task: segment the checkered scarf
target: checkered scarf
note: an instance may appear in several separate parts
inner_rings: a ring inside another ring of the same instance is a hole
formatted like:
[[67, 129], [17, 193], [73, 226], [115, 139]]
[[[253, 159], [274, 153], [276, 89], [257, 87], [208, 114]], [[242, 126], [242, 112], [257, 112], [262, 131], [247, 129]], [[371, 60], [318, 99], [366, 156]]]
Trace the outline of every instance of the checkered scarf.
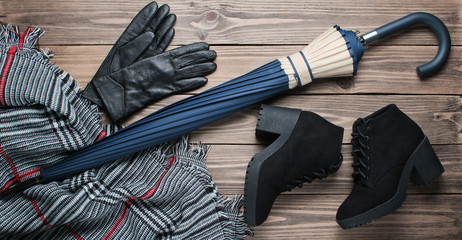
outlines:
[[[241, 239], [249, 231], [240, 213], [241, 197], [224, 198], [218, 191], [205, 164], [208, 147], [201, 145], [191, 146], [185, 137], [173, 145], [164, 144], [129, 156], [98, 168], [89, 170], [66, 180], [33, 186], [22, 193], [0, 199], [0, 239], [6, 239]], [[43, 33], [40, 29], [28, 29], [20, 35], [16, 26], [1, 26], [0, 45], [0, 193], [15, 184], [37, 175], [42, 167], [61, 161], [73, 152], [90, 145], [116, 129], [112, 126], [101, 127], [97, 107], [79, 96], [79, 88], [71, 76], [49, 63], [49, 55], [37, 48], [37, 41]]]

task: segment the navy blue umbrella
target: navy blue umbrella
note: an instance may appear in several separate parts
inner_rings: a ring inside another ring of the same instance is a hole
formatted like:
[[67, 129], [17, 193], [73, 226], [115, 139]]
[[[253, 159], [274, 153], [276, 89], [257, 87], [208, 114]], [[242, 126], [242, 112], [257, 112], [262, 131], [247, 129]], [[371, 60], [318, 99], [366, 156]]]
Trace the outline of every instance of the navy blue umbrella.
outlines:
[[357, 65], [363, 55], [364, 49], [363, 45], [396, 32], [408, 26], [420, 23], [430, 26], [438, 35], [440, 46], [436, 57], [430, 62], [418, 68], [418, 73], [422, 78], [438, 71], [444, 64], [449, 54], [450, 48], [450, 38], [446, 27], [439, 19], [429, 13], [414, 13], [359, 37], [353, 31], [345, 31], [336, 26], [328, 30], [317, 38], [303, 50], [289, 56], [275, 60], [248, 73], [203, 92], [172, 104], [140, 120], [88, 147], [70, 156], [62, 162], [42, 169], [39, 176], [30, 180], [20, 183], [6, 192], [16, 192], [24, 189], [34, 184], [60, 180], [86, 170], [100, 166], [125, 156], [179, 137], [212, 122], [230, 115], [247, 107], [298, 86], [303, 86], [317, 78], [343, 77], [356, 74]]

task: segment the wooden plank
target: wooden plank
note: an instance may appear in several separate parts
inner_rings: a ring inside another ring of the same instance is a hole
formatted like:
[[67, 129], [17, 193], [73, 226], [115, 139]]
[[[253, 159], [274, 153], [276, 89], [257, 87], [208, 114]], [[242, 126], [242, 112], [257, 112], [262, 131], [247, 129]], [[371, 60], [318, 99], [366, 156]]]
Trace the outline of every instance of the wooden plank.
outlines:
[[[305, 95], [283, 95], [264, 102], [276, 106], [296, 108], [314, 112], [335, 124], [345, 128], [344, 143], [350, 143], [351, 126], [357, 118], [368, 116], [388, 104], [395, 103], [420, 126], [433, 144], [456, 144], [462, 142], [461, 131], [462, 131], [461, 104], [460, 96], [452, 95]], [[201, 128], [192, 133], [192, 140], [196, 142], [200, 141], [213, 144], [259, 144], [264, 143], [255, 138], [254, 134], [260, 104], [254, 106]], [[183, 95], [176, 95], [160, 101], [142, 111], [128, 120], [126, 124], [131, 123], [171, 103], [187, 97]]]
[[[360, 64], [357, 76], [350, 78], [326, 79], [319, 80], [304, 87], [290, 92], [292, 94], [344, 94], [369, 93], [434, 94], [462, 94], [462, 84], [461, 80], [462, 70], [462, 47], [454, 47], [445, 68], [435, 76], [421, 81], [416, 73], [415, 67], [431, 60], [436, 52], [436, 47], [420, 46], [374, 46], [368, 50]], [[218, 66], [217, 71], [208, 77], [209, 81], [206, 86], [193, 92], [197, 93], [242, 75], [276, 58], [286, 56], [303, 48], [302, 46], [212, 46], [213, 50], [217, 51], [217, 56], [216, 62]], [[110, 46], [42, 46], [51, 48], [55, 54], [53, 61], [64, 70], [70, 72], [83, 87], [88, 83], [111, 48]]]
[[347, 195], [334, 196], [326, 195], [286, 195], [277, 198], [267, 221], [261, 225], [253, 228], [255, 239], [359, 239], [441, 239], [459, 239], [462, 234], [462, 229], [461, 225], [462, 215], [461, 195], [410, 195], [399, 209], [365, 226], [346, 230], [341, 229], [335, 221], [336, 211]]
[[[320, 2], [315, 0], [299, 1], [255, 0], [251, 1], [241, 0], [231, 0], [189, 1], [174, 0], [161, 2], [169, 4], [173, 13], [177, 14], [176, 35], [173, 44], [183, 44], [198, 41], [207, 41], [213, 44], [304, 44], [335, 24], [339, 24], [346, 29], [355, 29], [364, 33], [411, 13], [420, 11], [433, 13], [444, 21], [450, 30], [454, 44], [458, 45], [462, 44], [462, 33], [460, 13], [461, 3], [457, 0], [438, 1], [422, 0], [408, 0], [396, 2], [392, 0], [369, 1], [365, 0], [351, 2], [347, 0], [327, 1]], [[24, 0], [22, 1], [0, 1], [2, 11], [0, 17], [0, 21], [10, 23], [24, 27], [29, 25], [40, 26], [48, 32], [42, 43], [51, 44], [113, 44], [136, 14], [148, 1], [120, 1], [105, 0], [99, 1], [83, 0], [79, 1], [61, 0]], [[424, 44], [436, 45], [436, 38], [427, 28], [416, 27], [387, 41], [383, 44], [402, 45]]]
[[[248, 163], [254, 154], [262, 151], [267, 145], [212, 145], [210, 152], [206, 160], [206, 164], [212, 175], [221, 193], [228, 195], [243, 194], [245, 180], [246, 168]], [[435, 194], [462, 193], [462, 158], [462, 145], [434, 145], [434, 148], [444, 167], [445, 171], [442, 176], [438, 178], [431, 184], [427, 186], [415, 186], [411, 183], [408, 188], [408, 194]], [[344, 145], [342, 148], [342, 153], [344, 157], [344, 162], [338, 171], [325, 179], [313, 181], [311, 184], [305, 183], [302, 188], [296, 188], [289, 192], [283, 194], [349, 194], [352, 188], [353, 184], [352, 174], [353, 170], [351, 166], [353, 159], [351, 155], [351, 145]]]

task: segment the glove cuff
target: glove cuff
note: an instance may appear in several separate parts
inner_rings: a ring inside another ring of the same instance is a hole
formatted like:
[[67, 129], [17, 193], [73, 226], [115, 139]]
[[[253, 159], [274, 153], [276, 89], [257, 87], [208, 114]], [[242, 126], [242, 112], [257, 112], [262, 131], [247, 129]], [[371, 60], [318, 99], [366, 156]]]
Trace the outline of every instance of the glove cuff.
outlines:
[[91, 82], [87, 84], [86, 88], [82, 91], [81, 96], [89, 100], [100, 107], [103, 107], [104, 105], [103, 101], [102, 100], [99, 96], [97, 91], [95, 88], [93, 81], [91, 81]]
[[109, 114], [114, 123], [118, 123], [125, 119], [130, 113], [128, 111], [125, 105], [125, 92], [124, 87], [117, 82], [109, 76], [105, 75], [93, 81], [94, 88], [102, 101], [105, 108]]

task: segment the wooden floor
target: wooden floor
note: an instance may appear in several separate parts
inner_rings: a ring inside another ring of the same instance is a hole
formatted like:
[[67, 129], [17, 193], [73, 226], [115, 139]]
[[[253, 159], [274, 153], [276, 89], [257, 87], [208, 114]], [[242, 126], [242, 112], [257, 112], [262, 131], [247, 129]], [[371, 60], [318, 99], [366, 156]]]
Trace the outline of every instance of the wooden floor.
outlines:
[[[343, 151], [345, 161], [339, 171], [328, 178], [281, 195], [276, 201], [268, 220], [262, 225], [254, 228], [254, 239], [462, 239], [462, 91], [462, 2], [458, 0], [433, 1], [429, 0], [411, 0], [407, 1], [383, 0], [334, 1], [294, 0], [212, 0], [166, 1], [178, 17], [173, 47], [198, 41], [207, 41], [218, 54], [216, 72], [209, 76], [208, 84], [195, 92], [174, 96], [156, 103], [130, 119], [128, 124], [168, 104], [236, 77], [278, 57], [285, 56], [301, 49], [324, 30], [336, 24], [344, 28], [366, 32], [410, 13], [420, 11], [433, 13], [445, 22], [451, 34], [453, 46], [449, 61], [441, 73], [436, 76], [422, 81], [417, 76], [415, 67], [432, 59], [437, 49], [437, 39], [426, 27], [415, 27], [370, 47], [359, 65], [358, 76], [351, 78], [322, 80], [265, 102], [275, 105], [312, 111], [345, 128]], [[401, 208], [367, 226], [343, 231], [335, 222], [336, 210], [352, 188], [352, 163], [350, 139], [351, 127], [355, 119], [366, 116], [389, 103], [395, 103], [420, 125], [431, 141], [446, 170], [443, 176], [427, 187], [409, 186], [407, 199]], [[23, 30], [29, 25], [42, 27], [46, 32], [40, 43], [43, 48], [48, 47], [56, 54], [54, 60], [59, 67], [73, 75], [84, 88], [111, 47], [133, 17], [149, 1], [93, 0], [68, 1], [58, 0], [0, 0], [0, 21], [17, 25]], [[206, 162], [221, 192], [229, 196], [243, 193], [246, 165], [253, 155], [266, 147], [265, 143], [256, 139], [254, 134], [259, 105], [192, 132], [192, 141], [210, 144], [212, 148]]]

